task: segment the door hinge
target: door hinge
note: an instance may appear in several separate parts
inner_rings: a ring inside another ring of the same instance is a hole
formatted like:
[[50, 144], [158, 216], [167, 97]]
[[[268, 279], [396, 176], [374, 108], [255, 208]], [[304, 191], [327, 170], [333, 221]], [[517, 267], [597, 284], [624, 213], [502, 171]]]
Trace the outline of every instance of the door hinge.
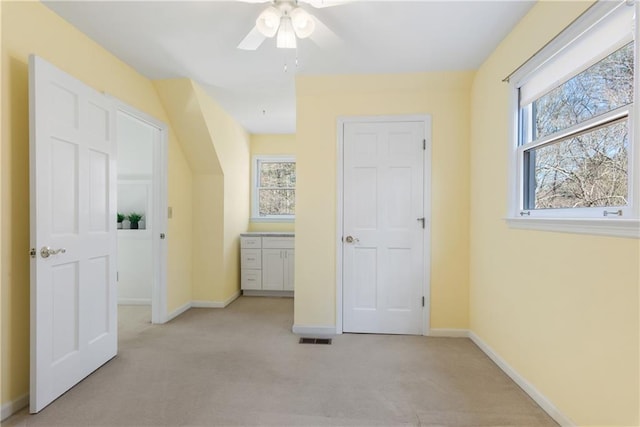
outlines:
[[160, 239], [163, 240], [164, 240], [166, 236], [165, 233], [160, 233]]
[[417, 221], [420, 221], [423, 229], [425, 229], [425, 219], [426, 221], [425, 217], [420, 217], [422, 218], [417, 218]]
[[422, 307], [426, 306], [425, 305], [425, 298], [426, 297], [422, 296]]
[[119, 272], [117, 272], [116, 275], [116, 281], [119, 282]]
[[426, 139], [423, 139], [423, 150], [426, 150]]
[[35, 248], [31, 248], [29, 253], [31, 257], [31, 258], [35, 258], [36, 256], [36, 250]]

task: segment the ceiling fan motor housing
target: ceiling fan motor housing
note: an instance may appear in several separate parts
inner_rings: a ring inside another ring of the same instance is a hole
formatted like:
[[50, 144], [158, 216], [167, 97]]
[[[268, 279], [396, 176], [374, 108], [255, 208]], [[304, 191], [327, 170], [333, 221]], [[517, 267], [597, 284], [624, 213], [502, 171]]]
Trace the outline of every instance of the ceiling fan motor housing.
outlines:
[[277, 35], [277, 46], [283, 48], [296, 48], [296, 43], [295, 37], [301, 38], [307, 38], [312, 34], [315, 28], [315, 21], [313, 16], [297, 5], [297, 1], [293, 0], [275, 0], [272, 5], [263, 11], [256, 20], [256, 28], [266, 37], [272, 38]]

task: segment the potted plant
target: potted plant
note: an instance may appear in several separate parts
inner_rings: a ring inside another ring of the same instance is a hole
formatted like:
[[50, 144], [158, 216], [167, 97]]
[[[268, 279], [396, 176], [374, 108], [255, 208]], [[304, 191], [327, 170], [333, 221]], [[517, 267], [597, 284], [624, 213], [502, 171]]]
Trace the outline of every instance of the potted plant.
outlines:
[[123, 222], [125, 218], [125, 215], [121, 213], [117, 213], [117, 229], [122, 229], [123, 227]]
[[139, 227], [139, 222], [142, 218], [144, 216], [135, 212], [131, 212], [127, 217], [130, 222], [130, 229], [138, 229]]

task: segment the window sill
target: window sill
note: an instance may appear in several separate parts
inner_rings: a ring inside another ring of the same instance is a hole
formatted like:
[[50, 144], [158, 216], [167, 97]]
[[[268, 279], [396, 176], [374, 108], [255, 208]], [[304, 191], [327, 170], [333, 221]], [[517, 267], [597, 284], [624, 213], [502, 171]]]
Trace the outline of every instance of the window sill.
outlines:
[[250, 217], [250, 222], [257, 223], [294, 223], [296, 218], [292, 217], [286, 218], [270, 217], [252, 217], [251, 219]]
[[571, 233], [631, 238], [640, 238], [640, 220], [634, 219], [625, 219], [573, 218], [504, 218], [510, 228], [533, 230]]

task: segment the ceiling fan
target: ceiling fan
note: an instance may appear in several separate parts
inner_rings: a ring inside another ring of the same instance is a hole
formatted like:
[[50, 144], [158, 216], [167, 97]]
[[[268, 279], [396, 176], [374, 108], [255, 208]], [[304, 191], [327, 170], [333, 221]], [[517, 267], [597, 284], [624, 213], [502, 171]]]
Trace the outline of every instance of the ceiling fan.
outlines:
[[247, 3], [272, 3], [258, 16], [255, 26], [239, 44], [238, 48], [244, 50], [255, 50], [268, 38], [276, 37], [276, 46], [279, 48], [292, 49], [297, 47], [297, 38], [301, 39], [311, 37], [315, 42], [318, 37], [313, 35], [319, 26], [324, 36], [330, 35], [335, 36], [326, 26], [315, 17], [307, 12], [299, 6], [299, 1], [316, 8], [330, 7], [350, 2], [352, 0], [240, 0]]

